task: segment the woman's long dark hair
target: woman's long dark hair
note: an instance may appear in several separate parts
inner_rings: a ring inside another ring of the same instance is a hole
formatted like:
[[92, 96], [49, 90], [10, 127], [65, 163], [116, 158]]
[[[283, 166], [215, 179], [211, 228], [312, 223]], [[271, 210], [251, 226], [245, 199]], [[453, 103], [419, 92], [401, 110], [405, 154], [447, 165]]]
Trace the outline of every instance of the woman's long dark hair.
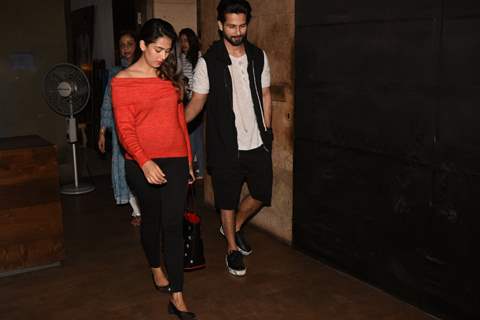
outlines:
[[175, 56], [173, 47], [177, 39], [177, 35], [172, 25], [166, 21], [158, 18], [154, 18], [145, 22], [140, 31], [139, 40], [143, 40], [146, 46], [154, 42], [159, 38], [166, 37], [171, 38], [172, 44], [172, 51], [163, 62], [158, 69], [158, 76], [163, 79], [170, 80], [179, 91], [180, 93], [183, 92], [183, 84], [180, 78], [180, 75], [176, 74], [177, 66], [177, 60]]
[[184, 35], [186, 36], [189, 44], [189, 49], [186, 55], [187, 60], [191, 63], [193, 68], [195, 68], [198, 61], [199, 56], [200, 46], [199, 40], [197, 36], [193, 30], [189, 28], [185, 28], [180, 31], [179, 36], [180, 38], [183, 34]]

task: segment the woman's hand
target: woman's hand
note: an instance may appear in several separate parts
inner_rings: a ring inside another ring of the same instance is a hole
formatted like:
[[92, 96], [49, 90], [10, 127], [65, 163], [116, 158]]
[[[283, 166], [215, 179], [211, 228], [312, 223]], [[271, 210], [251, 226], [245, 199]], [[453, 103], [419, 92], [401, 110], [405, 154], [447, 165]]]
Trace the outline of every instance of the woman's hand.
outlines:
[[189, 177], [188, 182], [189, 184], [193, 184], [195, 181], [196, 180], [194, 172], [193, 167], [190, 163], [189, 165]]
[[98, 147], [101, 153], [105, 153], [105, 131], [100, 130], [98, 141]]
[[147, 181], [152, 184], [163, 184], [167, 182], [166, 177], [162, 170], [160, 168], [154, 161], [150, 160], [146, 161], [141, 168]]

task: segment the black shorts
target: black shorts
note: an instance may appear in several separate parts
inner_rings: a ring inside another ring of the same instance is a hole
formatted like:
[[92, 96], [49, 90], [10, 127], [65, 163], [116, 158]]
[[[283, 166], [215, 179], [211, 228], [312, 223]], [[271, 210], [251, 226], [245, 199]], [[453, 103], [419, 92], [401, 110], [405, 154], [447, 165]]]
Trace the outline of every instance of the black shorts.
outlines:
[[265, 206], [269, 206], [271, 202], [273, 177], [271, 153], [263, 146], [252, 150], [244, 151], [239, 151], [239, 160], [232, 166], [227, 168], [213, 167], [211, 171], [215, 202], [216, 207], [220, 209], [232, 210], [236, 210], [238, 205], [241, 191], [243, 183], [246, 182], [251, 196], [255, 199], [261, 201]]

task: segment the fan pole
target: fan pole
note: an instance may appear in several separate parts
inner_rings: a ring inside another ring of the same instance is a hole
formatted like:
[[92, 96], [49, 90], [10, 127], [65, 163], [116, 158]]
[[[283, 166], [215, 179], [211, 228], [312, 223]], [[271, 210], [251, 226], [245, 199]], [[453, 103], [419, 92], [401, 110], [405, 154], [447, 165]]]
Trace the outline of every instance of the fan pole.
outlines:
[[70, 116], [71, 117], [67, 118], [68, 122], [68, 137], [69, 141], [72, 145], [73, 160], [74, 178], [74, 184], [65, 185], [61, 187], [61, 193], [68, 195], [75, 195], [84, 194], [95, 190], [95, 188], [92, 184], [84, 183], [79, 183], [78, 175], [77, 162], [76, 148], [77, 136], [77, 129], [76, 120], [73, 116], [72, 100], [70, 96]]
[[74, 143], [72, 143], [73, 158], [74, 172], [74, 180], [75, 186], [77, 189], [79, 185], [78, 180], [77, 159], [76, 161], [76, 144]]

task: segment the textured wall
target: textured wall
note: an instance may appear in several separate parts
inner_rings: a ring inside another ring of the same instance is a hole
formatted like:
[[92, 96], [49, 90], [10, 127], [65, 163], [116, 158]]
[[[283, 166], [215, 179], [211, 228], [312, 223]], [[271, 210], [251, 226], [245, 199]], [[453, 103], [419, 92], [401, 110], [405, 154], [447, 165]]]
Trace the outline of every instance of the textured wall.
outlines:
[[[3, 44], [0, 48], [0, 76], [2, 83], [0, 90], [0, 137], [34, 134], [38, 134], [51, 142], [62, 146], [66, 146], [64, 119], [49, 109], [42, 97], [42, 83], [45, 73], [55, 64], [62, 62], [67, 60], [64, 2], [52, 0], [34, 2], [26, 0], [4, 1], [0, 13], [0, 20], [4, 30], [3, 37]], [[27, 54], [23, 56], [26, 60], [22, 60], [22, 54]], [[15, 59], [18, 64], [15, 68]]]
[[[292, 226], [292, 212], [293, 128], [293, 89], [294, 85], [293, 72], [294, 18], [294, 0], [279, 0], [266, 2], [258, 0], [251, 0], [253, 18], [250, 24], [248, 36], [251, 41], [266, 51], [270, 62], [272, 78], [273, 110], [273, 127], [275, 136], [273, 154], [274, 176], [273, 197], [272, 206], [264, 209], [253, 219], [253, 223], [287, 242], [291, 242]], [[205, 50], [212, 41], [217, 39], [216, 8], [218, 0], [200, 0], [200, 28], [203, 46]], [[211, 187], [207, 182], [206, 193], [206, 200], [212, 203], [213, 197]]]
[[196, 31], [197, 27], [197, 21], [196, 0], [153, 0], [153, 17], [158, 18], [164, 19], [172, 24], [177, 32], [186, 27], [188, 27]]

